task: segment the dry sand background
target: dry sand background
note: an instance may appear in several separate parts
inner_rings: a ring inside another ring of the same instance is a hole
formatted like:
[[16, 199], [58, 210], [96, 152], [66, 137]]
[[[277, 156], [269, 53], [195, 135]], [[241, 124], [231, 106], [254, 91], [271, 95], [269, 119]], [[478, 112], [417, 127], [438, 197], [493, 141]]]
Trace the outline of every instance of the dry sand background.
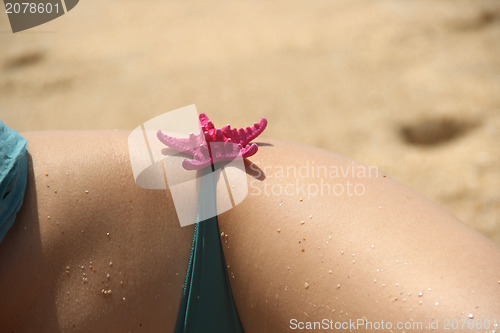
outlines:
[[0, 118], [15, 130], [90, 129], [132, 129], [144, 121], [175, 108], [195, 103], [199, 111], [208, 113], [217, 124], [247, 125], [266, 115], [270, 123], [265, 136], [307, 143], [341, 153], [379, 169], [441, 204], [469, 224], [500, 244], [500, 1], [349, 1], [223, 1], [216, 4], [203, 1], [95, 1], [85, 0], [68, 14], [42, 26], [14, 35], [10, 31], [6, 15], [0, 13]]

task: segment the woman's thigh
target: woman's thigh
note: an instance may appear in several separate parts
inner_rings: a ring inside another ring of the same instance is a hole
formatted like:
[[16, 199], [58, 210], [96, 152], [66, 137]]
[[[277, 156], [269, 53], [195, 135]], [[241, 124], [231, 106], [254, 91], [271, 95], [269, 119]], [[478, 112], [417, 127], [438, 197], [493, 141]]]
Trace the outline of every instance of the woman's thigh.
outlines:
[[[367, 169], [344, 157], [320, 149], [269, 140], [247, 164], [248, 182], [232, 185], [249, 187], [244, 201], [219, 217], [228, 269], [235, 301], [246, 332], [275, 332], [288, 331], [304, 323], [324, 320], [345, 321], [365, 318], [374, 322], [421, 321], [426, 325], [429, 318], [439, 319], [440, 326], [447, 319], [492, 319], [500, 313], [500, 287], [499, 283], [500, 253], [497, 246], [468, 228], [442, 209], [373, 169]], [[128, 155], [127, 132], [50, 132], [26, 134], [31, 158], [31, 168], [25, 202], [14, 226], [0, 247], [0, 322], [13, 331], [58, 330], [173, 331], [185, 276], [193, 227], [180, 227], [169, 190], [144, 190], [135, 184]]]
[[141, 328], [145, 331], [173, 331], [182, 292], [192, 235], [192, 227], [180, 228], [169, 191], [163, 190], [143, 190], [135, 184], [130, 165], [127, 146], [127, 132], [105, 132], [47, 132], [26, 134], [31, 159], [27, 191], [23, 207], [14, 226], [0, 246], [0, 294], [2, 298], [0, 316], [1, 326], [17, 332], [82, 330], [87, 331], [134, 331]]
[[[458, 332], [454, 325], [476, 328], [471, 331], [489, 331], [500, 318], [500, 251], [498, 246], [463, 223], [437, 205], [388, 177], [374, 167], [366, 167], [344, 157], [321, 149], [270, 140], [272, 145], [261, 147], [248, 169], [254, 177], [249, 176], [249, 196], [240, 204], [220, 217], [221, 231], [228, 235], [227, 242], [223, 242], [235, 299], [243, 322], [249, 332], [277, 332], [297, 330], [309, 323], [319, 322], [325, 325], [313, 331], [338, 331], [338, 325], [350, 325], [344, 331], [365, 332], [371, 328], [390, 332], [390, 324], [396, 332], [398, 323], [407, 324], [406, 331]], [[350, 326], [353, 321], [360, 325]]]

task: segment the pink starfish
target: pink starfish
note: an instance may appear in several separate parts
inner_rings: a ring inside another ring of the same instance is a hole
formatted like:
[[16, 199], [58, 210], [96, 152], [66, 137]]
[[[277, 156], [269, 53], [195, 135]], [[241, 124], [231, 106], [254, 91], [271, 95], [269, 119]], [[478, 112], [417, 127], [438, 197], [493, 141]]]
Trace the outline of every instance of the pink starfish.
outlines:
[[183, 167], [187, 170], [198, 170], [217, 162], [234, 160], [240, 154], [245, 158], [252, 156], [257, 152], [258, 146], [254, 143], [248, 144], [263, 132], [267, 125], [267, 121], [264, 117], [252, 127], [236, 129], [237, 128], [231, 128], [229, 124], [220, 129], [216, 128], [213, 123], [204, 113], [200, 113], [199, 118], [201, 129], [201, 133], [197, 135], [191, 133], [189, 138], [176, 138], [165, 134], [159, 129], [157, 135], [158, 139], [164, 144], [177, 151], [187, 153], [192, 156], [192, 160], [187, 159], [183, 161]]

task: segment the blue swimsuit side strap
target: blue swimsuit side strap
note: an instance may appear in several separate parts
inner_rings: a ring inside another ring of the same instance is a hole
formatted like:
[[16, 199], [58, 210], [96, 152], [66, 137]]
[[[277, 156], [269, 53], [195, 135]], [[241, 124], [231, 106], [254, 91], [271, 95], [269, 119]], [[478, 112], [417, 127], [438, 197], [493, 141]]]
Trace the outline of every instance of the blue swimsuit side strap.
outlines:
[[9, 128], [0, 120], [0, 243], [14, 223], [17, 213], [21, 208], [23, 201], [27, 182], [28, 166], [27, 140], [20, 135], [15, 131]]

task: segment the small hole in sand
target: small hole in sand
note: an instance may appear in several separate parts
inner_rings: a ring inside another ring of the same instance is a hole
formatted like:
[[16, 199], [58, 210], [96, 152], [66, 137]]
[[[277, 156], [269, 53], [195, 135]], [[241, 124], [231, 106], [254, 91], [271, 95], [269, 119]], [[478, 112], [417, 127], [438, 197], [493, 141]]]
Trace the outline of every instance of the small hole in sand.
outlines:
[[414, 145], [435, 145], [450, 141], [464, 135], [479, 124], [475, 122], [442, 117], [443, 118], [425, 119], [412, 124], [403, 125], [400, 129], [400, 135], [405, 142]]
[[5, 61], [4, 67], [8, 69], [24, 67], [36, 64], [44, 59], [45, 55], [43, 52], [37, 51], [29, 51], [31, 52], [26, 52], [22, 54], [20, 54], [9, 59]]

